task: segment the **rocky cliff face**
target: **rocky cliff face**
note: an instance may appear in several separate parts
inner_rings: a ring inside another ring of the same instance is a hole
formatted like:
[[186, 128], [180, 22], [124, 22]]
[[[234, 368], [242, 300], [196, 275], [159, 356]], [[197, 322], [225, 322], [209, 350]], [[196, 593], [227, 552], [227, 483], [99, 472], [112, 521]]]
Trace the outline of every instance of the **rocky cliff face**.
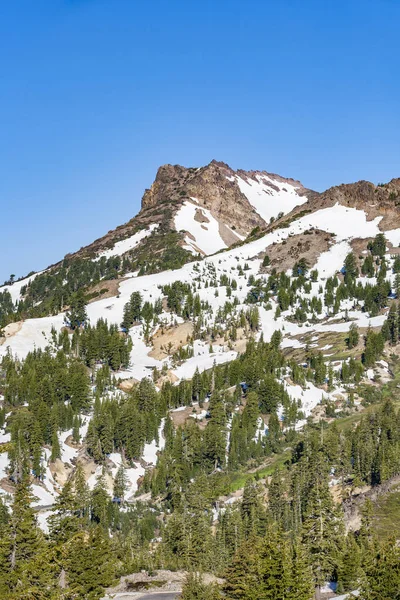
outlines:
[[279, 195], [286, 185], [295, 191], [299, 198], [305, 196], [307, 191], [300, 182], [264, 172], [252, 171], [247, 172], [242, 170], [234, 171], [227, 164], [213, 160], [209, 165], [199, 168], [187, 168], [177, 165], [165, 165], [159, 168], [156, 178], [151, 188], [145, 191], [142, 201], [142, 213], [155, 206], [167, 201], [172, 205], [174, 213], [186, 201], [197, 201], [198, 205], [210, 211], [212, 216], [222, 224], [244, 236], [257, 226], [264, 227], [268, 224], [262, 211], [257, 209], [243, 190], [247, 186], [250, 192], [259, 193], [259, 202], [267, 204], [273, 202], [277, 205], [276, 214], [288, 211], [280, 210]]
[[209, 254], [244, 240], [255, 227], [265, 231], [271, 226], [271, 222], [284, 220], [304, 211], [310, 212], [338, 204], [365, 210], [368, 220], [382, 215], [381, 226], [383, 230], [400, 226], [400, 179], [394, 179], [387, 184], [378, 186], [366, 181], [335, 186], [322, 193], [318, 193], [306, 188], [298, 181], [263, 171], [235, 171], [225, 163], [214, 160], [207, 165], [197, 168], [188, 168], [178, 165], [164, 165], [159, 168], [154, 182], [144, 193], [139, 214], [127, 223], [108, 233], [77, 253], [81, 255], [93, 255], [151, 225], [157, 225], [158, 234], [176, 231], [180, 233], [180, 245], [193, 254]]
[[383, 230], [395, 228], [400, 226], [400, 178], [396, 178], [385, 184], [378, 184], [377, 186], [370, 182], [366, 181], [361, 181], [349, 184], [342, 184], [331, 188], [320, 194], [310, 196], [310, 206], [312, 210], [335, 205], [337, 203], [342, 205], [359, 209], [365, 211], [369, 220], [379, 216], [383, 217], [379, 226]]
[[150, 208], [168, 200], [174, 212], [178, 211], [185, 201], [190, 201], [194, 198], [200, 206], [210, 211], [213, 217], [235, 229], [244, 236], [256, 226], [265, 224], [261, 217], [256, 213], [244, 194], [240, 190], [236, 182], [232, 180], [234, 173], [228, 165], [213, 160], [209, 165], [201, 168], [185, 168], [180, 166], [165, 165], [159, 168], [156, 178], [150, 189], [145, 191], [142, 201], [142, 213]]

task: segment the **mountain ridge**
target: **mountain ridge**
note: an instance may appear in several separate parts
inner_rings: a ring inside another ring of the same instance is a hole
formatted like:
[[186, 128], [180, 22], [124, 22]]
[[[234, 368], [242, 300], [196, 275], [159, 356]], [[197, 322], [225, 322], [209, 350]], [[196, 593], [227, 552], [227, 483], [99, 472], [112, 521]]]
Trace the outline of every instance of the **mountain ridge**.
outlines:
[[[61, 259], [49, 265], [47, 269], [57, 267], [64, 259], [85, 258], [94, 258], [99, 254], [110, 249], [117, 243], [152, 225], [157, 225], [160, 234], [177, 230], [173, 219], [185, 203], [197, 204], [193, 219], [204, 223], [201, 228], [205, 228], [210, 215], [218, 221], [221, 249], [242, 241], [256, 228], [267, 231], [271, 224], [249, 200], [241, 187], [248, 193], [253, 191], [252, 187], [259, 186], [254, 195], [259, 194], [260, 203], [269, 201], [268, 192], [278, 197], [272, 199], [280, 208], [281, 194], [286, 190], [285, 185], [290, 185], [299, 199], [294, 198], [294, 205], [281, 216], [279, 209], [269, 216], [276, 222], [277, 217], [293, 216], [305, 210], [313, 211], [339, 203], [346, 206], [364, 208], [371, 219], [383, 212], [382, 226], [389, 228], [392, 223], [397, 224], [400, 200], [400, 178], [394, 178], [386, 184], [375, 185], [365, 180], [332, 186], [321, 193], [307, 188], [298, 180], [262, 170], [233, 170], [227, 163], [213, 159], [210, 163], [201, 167], [189, 167], [167, 164], [161, 165], [151, 186], [144, 191], [139, 212], [129, 220], [77, 250], [69, 252]], [[187, 245], [183, 235], [179, 235], [178, 244], [193, 254], [207, 254], [191, 239]], [[379, 206], [371, 206], [372, 200]]]

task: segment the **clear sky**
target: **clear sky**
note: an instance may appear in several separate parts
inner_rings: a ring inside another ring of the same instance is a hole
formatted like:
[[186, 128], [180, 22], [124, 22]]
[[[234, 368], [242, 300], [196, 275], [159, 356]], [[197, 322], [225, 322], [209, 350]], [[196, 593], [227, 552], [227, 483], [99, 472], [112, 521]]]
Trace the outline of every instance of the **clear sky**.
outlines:
[[367, 178], [376, 183], [400, 176], [400, 0], [47, 0], [14, 0], [0, 2], [0, 213], [1, 219], [0, 282], [12, 272], [20, 276], [47, 266], [132, 217], [138, 211], [143, 190], [151, 185], [160, 164], [167, 163], [200, 166], [215, 158], [237, 168], [265, 170], [300, 179], [306, 186], [319, 190], [344, 182]]

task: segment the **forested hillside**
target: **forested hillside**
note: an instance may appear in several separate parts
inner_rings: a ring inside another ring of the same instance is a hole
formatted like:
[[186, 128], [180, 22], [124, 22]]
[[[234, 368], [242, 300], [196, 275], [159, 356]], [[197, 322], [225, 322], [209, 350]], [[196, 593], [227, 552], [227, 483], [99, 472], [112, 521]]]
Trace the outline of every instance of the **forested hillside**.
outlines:
[[[233, 172], [226, 164], [214, 162], [202, 169], [162, 168], [152, 188], [146, 192], [139, 218], [47, 269], [17, 281], [13, 276], [0, 292], [0, 598], [21, 599], [97, 599], [120, 594], [167, 592], [188, 600], [306, 600], [338, 597], [353, 593], [363, 600], [394, 600], [400, 592], [399, 516], [396, 512], [400, 481], [400, 220], [397, 213], [399, 179], [378, 188], [365, 182], [314, 194], [297, 182], [258, 172]], [[235, 222], [226, 220], [236, 206]], [[163, 223], [154, 215], [168, 215]]]

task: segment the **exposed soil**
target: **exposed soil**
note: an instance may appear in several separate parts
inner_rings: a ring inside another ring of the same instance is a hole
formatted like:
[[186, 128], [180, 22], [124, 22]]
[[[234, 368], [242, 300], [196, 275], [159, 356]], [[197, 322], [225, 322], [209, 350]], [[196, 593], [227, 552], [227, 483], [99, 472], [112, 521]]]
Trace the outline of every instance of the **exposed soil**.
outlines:
[[[120, 582], [117, 586], [108, 589], [106, 598], [114, 597], [117, 594], [132, 593], [132, 598], [140, 598], [143, 596], [138, 592], [145, 592], [153, 589], [155, 594], [158, 592], [166, 592], [181, 591], [184, 582], [187, 576], [187, 572], [183, 571], [176, 571], [160, 570], [150, 575], [144, 571], [121, 577]], [[216, 577], [212, 574], [202, 573], [201, 578], [205, 584], [215, 583], [222, 584], [224, 580]], [[137, 597], [135, 592], [138, 593]]]
[[73, 469], [72, 466], [67, 463], [63, 463], [60, 459], [56, 459], [56, 461], [52, 463], [50, 461], [49, 468], [55, 482], [62, 487], [64, 486], [72, 472]]
[[177, 351], [179, 348], [188, 344], [188, 337], [190, 338], [193, 333], [193, 324], [190, 322], [186, 322], [175, 326], [168, 327], [166, 328], [161, 326], [153, 336], [152, 341], [153, 349], [149, 352], [149, 356], [159, 360], [163, 359]]
[[367, 487], [357, 493], [357, 491], [348, 499], [343, 502], [346, 528], [349, 531], [355, 531], [359, 529], [361, 525], [361, 509], [367, 499], [375, 502], [379, 496], [388, 492], [392, 489], [400, 484], [400, 474], [387, 481], [383, 484], [375, 486], [371, 488]]
[[87, 295], [95, 294], [99, 294], [89, 300], [89, 304], [97, 301], [103, 299], [117, 296], [119, 293], [119, 287], [122, 282], [126, 280], [126, 278], [121, 278], [123, 279], [104, 280], [100, 282], [87, 290]]
[[158, 387], [160, 387], [165, 383], [169, 382], [173, 384], [180, 380], [179, 379], [171, 370], [168, 370], [167, 373], [162, 375], [156, 382]]
[[261, 259], [267, 254], [271, 262], [269, 267], [261, 267], [261, 272], [269, 272], [271, 268], [275, 268], [279, 271], [285, 271], [292, 268], [295, 263], [302, 257], [306, 260], [310, 268], [315, 264], [322, 253], [328, 250], [333, 240], [332, 234], [315, 229], [308, 232], [310, 233], [303, 233], [291, 236], [279, 243], [275, 243], [267, 248], [260, 256]]
[[209, 223], [210, 221], [208, 218], [201, 209], [197, 208], [196, 207], [195, 213], [194, 220], [200, 223]]
[[9, 338], [13, 336], [21, 330], [23, 323], [23, 321], [18, 321], [16, 322], [10, 323], [6, 326], [3, 329], [4, 335], [5, 336], [0, 338], [0, 345], [4, 344], [8, 338]]
[[120, 382], [119, 387], [122, 391], [127, 392], [131, 391], [134, 386], [139, 382], [137, 379], [133, 378], [129, 379], [126, 379]]
[[188, 420], [192, 420], [199, 425], [202, 430], [206, 427], [207, 423], [206, 419], [201, 420], [201, 421], [190, 416], [195, 413], [200, 415], [203, 410], [208, 410], [209, 402], [203, 402], [203, 408], [201, 408], [196, 404], [186, 407], [182, 410], [176, 411], [171, 411], [170, 416], [175, 428], [177, 428], [184, 425]]

